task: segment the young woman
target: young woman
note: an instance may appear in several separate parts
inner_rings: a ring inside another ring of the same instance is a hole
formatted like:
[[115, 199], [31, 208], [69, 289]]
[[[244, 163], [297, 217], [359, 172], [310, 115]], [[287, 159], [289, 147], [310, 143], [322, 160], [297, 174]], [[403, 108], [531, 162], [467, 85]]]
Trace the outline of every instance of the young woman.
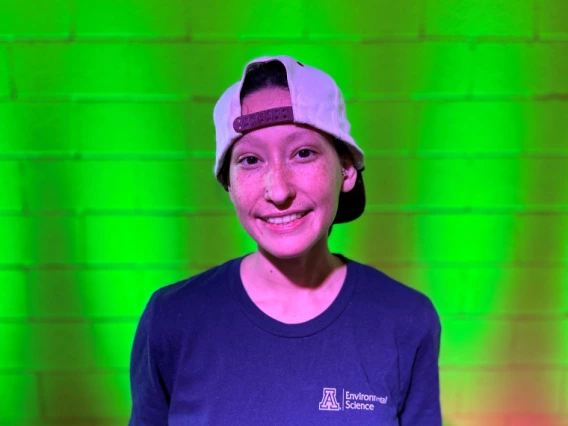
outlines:
[[132, 412], [130, 425], [328, 425], [441, 426], [438, 371], [440, 323], [430, 299], [374, 269], [329, 251], [328, 238], [333, 224], [354, 220], [364, 212], [365, 198], [362, 176], [363, 154], [350, 135], [342, 94], [329, 75], [286, 56], [258, 58], [246, 66], [242, 79], [226, 91], [216, 105], [214, 115], [217, 137], [215, 176], [227, 190], [241, 224], [258, 245], [257, 251], [155, 292], [142, 315], [133, 346], [131, 365]]

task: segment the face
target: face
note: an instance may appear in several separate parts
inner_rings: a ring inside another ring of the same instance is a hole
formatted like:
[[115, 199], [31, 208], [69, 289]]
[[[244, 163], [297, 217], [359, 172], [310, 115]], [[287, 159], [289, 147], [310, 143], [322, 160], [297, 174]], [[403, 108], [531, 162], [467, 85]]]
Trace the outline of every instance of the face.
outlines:
[[[327, 235], [336, 213], [340, 191], [350, 191], [355, 184], [356, 172], [352, 164], [339, 158], [329, 136], [310, 127], [291, 124], [283, 124], [255, 130], [245, 135], [234, 144], [230, 160], [230, 178], [229, 193], [240, 221], [246, 230], [259, 245], [259, 249], [279, 258], [292, 258], [301, 256], [318, 247], [327, 247]], [[246, 96], [242, 103], [242, 114], [248, 114], [275, 107], [291, 105], [289, 91], [270, 87]]]

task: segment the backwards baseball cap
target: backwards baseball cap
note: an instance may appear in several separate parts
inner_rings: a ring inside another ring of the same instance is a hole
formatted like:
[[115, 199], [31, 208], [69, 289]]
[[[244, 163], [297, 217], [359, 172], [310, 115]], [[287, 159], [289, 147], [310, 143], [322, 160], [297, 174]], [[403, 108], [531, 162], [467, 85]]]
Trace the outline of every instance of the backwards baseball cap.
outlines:
[[[333, 223], [342, 223], [351, 221], [357, 218], [363, 213], [365, 206], [365, 193], [362, 175], [364, 168], [364, 155], [350, 134], [350, 124], [347, 119], [344, 100], [339, 88], [333, 79], [323, 71], [301, 63], [288, 56], [275, 56], [254, 59], [246, 65], [241, 79], [226, 90], [216, 104], [214, 110], [214, 122], [216, 129], [216, 160], [214, 172], [219, 182], [226, 188], [227, 184], [222, 172], [225, 157], [233, 143], [246, 133], [264, 127], [288, 123], [293, 123], [307, 125], [326, 133], [344, 144], [351, 156], [357, 172], [357, 181], [352, 191], [340, 193], [338, 211]], [[277, 61], [284, 65], [292, 105], [273, 108], [241, 116], [241, 89], [252, 64], [270, 62]]]

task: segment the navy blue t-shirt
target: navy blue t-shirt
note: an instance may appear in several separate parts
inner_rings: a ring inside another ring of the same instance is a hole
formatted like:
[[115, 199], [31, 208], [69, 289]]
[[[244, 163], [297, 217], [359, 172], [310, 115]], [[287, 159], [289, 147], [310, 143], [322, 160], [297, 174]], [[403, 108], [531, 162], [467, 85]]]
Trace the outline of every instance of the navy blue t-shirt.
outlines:
[[422, 294], [390, 278], [376, 269], [348, 260], [346, 279], [336, 299], [322, 314], [302, 324], [284, 324], [266, 315], [250, 299], [240, 279], [240, 257], [179, 283], [162, 288], [153, 294], [140, 320], [132, 350], [131, 367], [132, 413], [129, 426], [234, 425], [327, 425], [438, 426], [442, 425], [439, 398], [438, 360], [440, 336], [439, 318], [430, 300]]

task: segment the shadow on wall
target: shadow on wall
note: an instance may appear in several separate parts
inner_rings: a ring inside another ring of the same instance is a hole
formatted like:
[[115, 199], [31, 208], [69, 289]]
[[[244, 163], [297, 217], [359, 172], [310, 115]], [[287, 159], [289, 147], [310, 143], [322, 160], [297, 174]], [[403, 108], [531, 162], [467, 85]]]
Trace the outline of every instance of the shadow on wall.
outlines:
[[65, 160], [30, 162], [28, 172], [36, 177], [35, 182], [44, 181], [36, 188], [29, 188], [31, 205], [34, 211], [32, 218], [34, 259], [30, 277], [30, 300], [32, 348], [32, 368], [37, 377], [39, 416], [39, 424], [47, 426], [58, 424], [97, 424], [106, 411], [105, 404], [109, 403], [108, 393], [101, 384], [106, 376], [101, 370], [98, 343], [97, 326], [85, 310], [84, 278], [85, 272], [81, 265], [84, 260], [84, 252], [82, 244], [82, 218], [73, 204], [77, 199], [78, 184], [73, 162]]
[[512, 423], [521, 422], [530, 414], [536, 424], [548, 423], [551, 414], [562, 410], [557, 404], [557, 390], [561, 389], [562, 371], [561, 366], [565, 361], [566, 354], [563, 321], [566, 299], [560, 296], [565, 292], [564, 263], [568, 257], [567, 241], [568, 233], [568, 215], [561, 209], [568, 201], [568, 180], [557, 178], [564, 175], [568, 162], [565, 158], [540, 157], [536, 156], [523, 159], [522, 181], [519, 186], [521, 202], [530, 212], [518, 216], [515, 267], [506, 288], [510, 289], [506, 313], [522, 317], [510, 322], [512, 339], [511, 364], [516, 368], [507, 386], [505, 407], [517, 407], [528, 388], [534, 390], [530, 408], [522, 407], [519, 414], [509, 416]]

